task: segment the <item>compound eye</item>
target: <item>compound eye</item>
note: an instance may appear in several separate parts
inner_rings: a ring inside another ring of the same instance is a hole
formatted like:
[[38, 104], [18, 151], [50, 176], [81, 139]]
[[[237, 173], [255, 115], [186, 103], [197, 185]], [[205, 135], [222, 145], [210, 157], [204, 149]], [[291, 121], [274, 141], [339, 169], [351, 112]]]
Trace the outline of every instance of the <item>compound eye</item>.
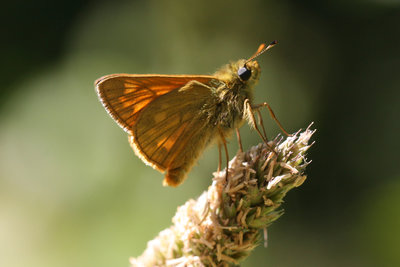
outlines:
[[251, 70], [247, 68], [246, 67], [246, 66], [242, 67], [238, 70], [238, 75], [242, 81], [247, 81], [251, 76]]

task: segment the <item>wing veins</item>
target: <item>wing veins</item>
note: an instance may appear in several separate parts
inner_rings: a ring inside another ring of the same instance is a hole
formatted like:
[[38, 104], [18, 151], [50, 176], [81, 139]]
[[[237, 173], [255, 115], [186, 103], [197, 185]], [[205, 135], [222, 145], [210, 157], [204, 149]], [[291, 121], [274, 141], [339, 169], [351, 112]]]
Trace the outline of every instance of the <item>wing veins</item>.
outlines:
[[[180, 113], [179, 112], [175, 112], [170, 115], [176, 115], [173, 117], [169, 117], [169, 118], [163, 120], [162, 122], [158, 122], [157, 125], [159, 126], [163, 126], [169, 123], [171, 120], [173, 118], [176, 116], [178, 116], [179, 120], [179, 123], [181, 123], [183, 122], [182, 118], [184, 117], [180, 116], [179, 117]], [[142, 134], [144, 134], [148, 132], [148, 131], [152, 129], [152, 127], [150, 127], [146, 128], [143, 132], [142, 130]], [[196, 118], [194, 117], [190, 117], [192, 118], [188, 118], [188, 120]], [[165, 110], [161, 110], [164, 111], [170, 109], [168, 108], [163, 109]], [[174, 124], [173, 127], [175, 126]]]
[[[152, 143], [156, 141], [159, 137], [172, 130], [172, 135], [175, 131], [174, 132], [174, 128], [177, 128], [176, 125], [172, 125], [171, 127], [167, 128], [160, 134], [154, 138], [144, 143], [145, 144], [147, 145]], [[179, 123], [180, 124], [185, 123], [193, 119], [194, 118], [188, 118], [188, 119], [184, 121], [180, 120]], [[164, 120], [163, 123], [163, 125], [168, 125], [168, 120]], [[167, 141], [171, 136], [170, 134], [165, 141]], [[149, 128], [149, 129], [145, 131], [147, 131], [153, 128]], [[163, 143], [165, 143], [164, 141]]]

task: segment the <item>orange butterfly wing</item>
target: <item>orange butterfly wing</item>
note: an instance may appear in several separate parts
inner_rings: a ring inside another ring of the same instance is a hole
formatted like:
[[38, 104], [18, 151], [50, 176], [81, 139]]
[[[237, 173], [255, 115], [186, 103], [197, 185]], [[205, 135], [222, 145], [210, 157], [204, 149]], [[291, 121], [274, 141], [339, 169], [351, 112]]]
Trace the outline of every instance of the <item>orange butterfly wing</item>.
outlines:
[[164, 75], [138, 75], [119, 74], [106, 76], [96, 81], [97, 92], [101, 101], [108, 112], [125, 131], [129, 133], [131, 145], [135, 152], [144, 162], [160, 171], [168, 171], [164, 183], [175, 186], [181, 183], [185, 177], [186, 172], [190, 169], [201, 152], [210, 140], [212, 133], [208, 128], [207, 120], [199, 117], [198, 112], [209, 99], [211, 91], [207, 85], [216, 78], [212, 76], [198, 76], [178, 75], [174, 76]]
[[158, 97], [174, 90], [182, 87], [192, 80], [207, 84], [210, 80], [215, 79], [213, 76], [201, 75], [192, 76], [188, 75], [143, 75], [121, 74], [114, 74], [104, 76], [95, 81], [96, 90], [100, 100], [108, 113], [127, 133], [131, 134], [133, 125], [135, 124], [140, 113], [148, 104]]

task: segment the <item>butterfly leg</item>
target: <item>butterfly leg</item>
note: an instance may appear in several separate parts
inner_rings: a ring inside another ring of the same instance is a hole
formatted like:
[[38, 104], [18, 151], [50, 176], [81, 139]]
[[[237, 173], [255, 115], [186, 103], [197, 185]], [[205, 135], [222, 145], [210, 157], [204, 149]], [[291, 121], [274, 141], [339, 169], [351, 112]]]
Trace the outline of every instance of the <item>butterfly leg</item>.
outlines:
[[264, 126], [262, 117], [261, 113], [259, 109], [256, 109], [257, 114], [258, 118], [258, 122], [262, 128], [263, 132], [264, 135], [267, 140], [267, 136], [266, 131]]
[[[253, 108], [252, 108], [248, 99], [246, 99], [244, 103], [245, 107], [245, 110], [247, 119], [249, 122], [257, 132], [266, 145], [269, 149], [271, 151], [277, 156], [277, 154], [273, 148], [268, 144], [268, 140], [266, 135], [264, 136], [259, 129], [254, 115]], [[262, 121], [261, 124], [262, 125], [263, 125]], [[265, 135], [265, 131], [264, 129], [264, 133]]]
[[243, 152], [243, 148], [242, 144], [241, 139], [239, 128], [234, 129], [236, 130], [237, 138], [239, 146], [240, 152]]
[[221, 171], [222, 161], [221, 148], [221, 144], [222, 143], [218, 142], [218, 149], [219, 159], [217, 172], [220, 172]]
[[264, 240], [264, 247], [267, 248], [268, 246], [268, 234], [266, 226], [263, 230]]
[[253, 109], [250, 104], [248, 99], [246, 99], [244, 103], [246, 112], [246, 115], [247, 119], [251, 125], [256, 131], [264, 142], [265, 143], [267, 144], [268, 142], [267, 137], [262, 134], [258, 127], [254, 114]]
[[267, 107], [267, 108], [269, 111], [270, 115], [274, 120], [277, 124], [283, 133], [287, 135], [288, 136], [293, 136], [287, 132], [283, 127], [279, 120], [276, 117], [272, 109], [268, 103], [266, 102], [264, 102], [264, 103], [256, 105], [255, 104], [252, 108], [257, 110], [262, 107]]
[[226, 178], [225, 176], [226, 181], [228, 180], [228, 176], [229, 162], [229, 156], [227, 146], [227, 142], [221, 129], [218, 127], [219, 132], [221, 140], [223, 144], [225, 152], [226, 162]]

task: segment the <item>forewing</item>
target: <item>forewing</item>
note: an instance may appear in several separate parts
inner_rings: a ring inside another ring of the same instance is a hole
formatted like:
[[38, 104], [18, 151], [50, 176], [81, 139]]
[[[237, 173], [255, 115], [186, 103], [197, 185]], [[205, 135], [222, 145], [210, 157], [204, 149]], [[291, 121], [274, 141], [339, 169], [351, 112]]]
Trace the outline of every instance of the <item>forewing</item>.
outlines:
[[170, 92], [181, 88], [191, 81], [195, 80], [201, 83], [207, 84], [214, 78], [213, 76], [199, 75], [194, 76], [188, 75], [143, 75], [121, 74], [115, 74], [102, 77], [95, 82], [96, 91], [103, 105], [112, 118], [128, 133], [132, 135], [132, 129], [137, 121], [141, 111], [157, 98]]

